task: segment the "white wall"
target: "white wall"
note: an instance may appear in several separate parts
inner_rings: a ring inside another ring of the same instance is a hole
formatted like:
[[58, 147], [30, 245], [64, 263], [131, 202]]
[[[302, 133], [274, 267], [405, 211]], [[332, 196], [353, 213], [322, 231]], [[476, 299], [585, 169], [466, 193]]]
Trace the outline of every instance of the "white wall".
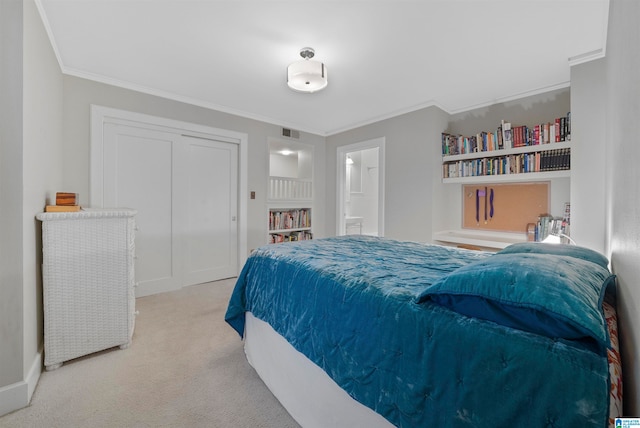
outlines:
[[572, 84], [571, 99], [572, 119], [571, 188], [571, 206], [573, 215], [571, 221], [571, 236], [579, 244], [596, 250], [604, 254], [607, 250], [605, 234], [606, 230], [605, 166], [608, 153], [606, 138], [606, 115], [605, 60], [601, 59], [571, 67], [571, 80]]
[[611, 0], [606, 55], [606, 106], [606, 138], [605, 147], [610, 159], [602, 161], [606, 166], [606, 183], [607, 230], [612, 268], [618, 279], [618, 298], [619, 328], [623, 367], [625, 414], [636, 416], [640, 413], [640, 204], [640, 169], [637, 164], [640, 157], [640, 119], [640, 28], [637, 23], [640, 16], [640, 2], [633, 0]]
[[297, 153], [289, 155], [284, 155], [277, 153], [270, 153], [269, 169], [270, 167], [269, 175], [281, 177], [296, 178], [298, 177], [298, 157]]

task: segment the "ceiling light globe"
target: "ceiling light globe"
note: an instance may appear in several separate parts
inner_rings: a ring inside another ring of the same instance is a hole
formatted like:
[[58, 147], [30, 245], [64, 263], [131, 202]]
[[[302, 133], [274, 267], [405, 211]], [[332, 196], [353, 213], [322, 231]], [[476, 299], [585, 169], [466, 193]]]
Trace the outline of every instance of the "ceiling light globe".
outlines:
[[295, 62], [289, 65], [287, 76], [288, 76], [287, 83], [290, 88], [296, 91], [310, 93], [324, 89], [328, 85], [327, 74], [327, 69], [323, 63], [307, 59]]

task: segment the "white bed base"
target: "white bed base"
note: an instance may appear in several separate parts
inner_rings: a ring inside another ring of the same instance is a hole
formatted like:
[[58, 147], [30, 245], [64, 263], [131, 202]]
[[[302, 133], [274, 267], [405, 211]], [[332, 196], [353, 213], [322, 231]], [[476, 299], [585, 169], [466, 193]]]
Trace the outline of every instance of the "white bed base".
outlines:
[[247, 312], [245, 328], [245, 351], [248, 361], [274, 395], [294, 419], [304, 428], [348, 427], [353, 428], [388, 428], [394, 426], [377, 413], [353, 399], [328, 376], [325, 372], [294, 348], [267, 323]]

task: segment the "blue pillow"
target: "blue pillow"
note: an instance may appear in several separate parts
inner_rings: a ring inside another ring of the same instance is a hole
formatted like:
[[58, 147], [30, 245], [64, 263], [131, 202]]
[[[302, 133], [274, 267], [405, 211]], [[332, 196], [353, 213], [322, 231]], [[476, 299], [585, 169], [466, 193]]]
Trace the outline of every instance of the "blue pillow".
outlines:
[[562, 255], [577, 258], [595, 263], [605, 268], [608, 268], [609, 260], [603, 255], [589, 248], [565, 244], [554, 244], [538, 242], [524, 242], [510, 245], [497, 253], [502, 254], [517, 254], [524, 253], [543, 254]]
[[615, 278], [609, 271], [598, 264], [578, 258], [559, 255], [537, 254], [498, 254], [464, 266], [445, 276], [424, 291], [418, 298], [419, 303], [430, 300], [466, 316], [488, 320], [502, 325], [550, 337], [595, 344], [599, 351], [606, 349], [609, 343], [608, 331], [601, 307], [605, 291]]

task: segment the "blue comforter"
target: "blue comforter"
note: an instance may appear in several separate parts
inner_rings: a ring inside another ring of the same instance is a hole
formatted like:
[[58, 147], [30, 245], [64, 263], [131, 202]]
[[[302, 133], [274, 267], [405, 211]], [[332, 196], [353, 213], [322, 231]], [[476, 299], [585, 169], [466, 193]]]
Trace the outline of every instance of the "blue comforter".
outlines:
[[246, 310], [268, 323], [298, 350], [320, 367], [351, 396], [398, 426], [411, 427], [457, 426], [462, 427], [487, 427], [506, 426], [605, 427], [608, 419], [608, 369], [606, 356], [584, 345], [584, 341], [551, 337], [502, 325], [494, 321], [464, 315], [431, 299], [428, 291], [453, 272], [494, 257], [488, 253], [378, 238], [357, 236], [332, 238], [262, 247], [253, 253], [242, 270], [228, 306], [226, 321], [242, 336], [244, 332], [244, 314]]

